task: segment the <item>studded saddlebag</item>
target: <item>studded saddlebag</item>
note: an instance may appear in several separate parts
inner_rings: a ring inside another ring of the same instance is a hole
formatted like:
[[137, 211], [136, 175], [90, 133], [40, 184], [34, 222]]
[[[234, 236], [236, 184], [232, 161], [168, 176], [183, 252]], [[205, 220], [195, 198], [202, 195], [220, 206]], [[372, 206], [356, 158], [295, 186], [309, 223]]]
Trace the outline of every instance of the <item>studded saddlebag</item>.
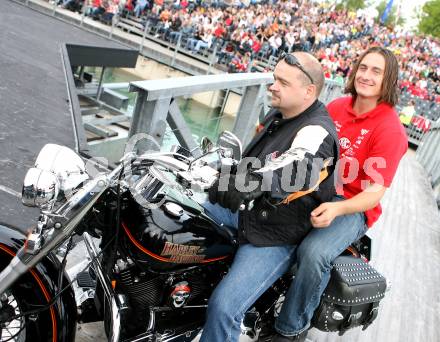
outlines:
[[367, 263], [361, 259], [350, 256], [340, 256], [334, 262], [329, 283], [323, 294], [320, 304], [314, 315], [312, 322], [313, 326], [323, 331], [339, 331], [340, 336], [348, 329], [362, 325], [364, 330], [372, 323], [377, 316], [379, 302], [384, 296], [386, 288], [386, 279]]

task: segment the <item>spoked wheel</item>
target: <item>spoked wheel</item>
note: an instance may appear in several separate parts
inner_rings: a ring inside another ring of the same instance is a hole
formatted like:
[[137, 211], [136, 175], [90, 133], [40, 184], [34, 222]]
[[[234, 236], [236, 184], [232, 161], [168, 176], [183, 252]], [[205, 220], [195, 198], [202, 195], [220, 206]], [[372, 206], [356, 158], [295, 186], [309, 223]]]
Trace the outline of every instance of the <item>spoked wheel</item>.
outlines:
[[7, 291], [1, 298], [0, 319], [1, 322], [0, 327], [0, 341], [26, 341], [26, 324], [24, 316], [23, 316], [17, 301], [11, 291]]
[[[45, 285], [42, 276], [38, 274], [35, 270], [31, 270], [18, 279], [16, 283], [4, 293], [0, 295], [0, 342], [16, 341], [25, 342], [37, 341], [42, 342], [57, 342], [57, 323], [56, 314], [53, 306], [49, 308], [44, 308], [51, 299], [50, 294]], [[3, 270], [9, 263], [13, 256], [12, 252], [4, 246], [0, 244], [0, 270]], [[38, 312], [29, 314], [33, 310]]]

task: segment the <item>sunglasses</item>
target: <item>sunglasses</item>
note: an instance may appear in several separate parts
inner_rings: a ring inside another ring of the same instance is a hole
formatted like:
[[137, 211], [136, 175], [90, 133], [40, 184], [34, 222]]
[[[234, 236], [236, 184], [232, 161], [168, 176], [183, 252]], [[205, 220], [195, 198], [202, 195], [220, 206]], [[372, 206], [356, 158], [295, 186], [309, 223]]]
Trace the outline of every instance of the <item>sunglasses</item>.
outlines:
[[310, 80], [313, 85], [314, 83], [314, 81], [310, 74], [308, 73], [300, 63], [298, 59], [293, 55], [291, 54], [283, 53], [280, 57], [278, 61], [279, 62], [283, 60], [289, 65], [292, 66], [294, 66], [301, 70]]

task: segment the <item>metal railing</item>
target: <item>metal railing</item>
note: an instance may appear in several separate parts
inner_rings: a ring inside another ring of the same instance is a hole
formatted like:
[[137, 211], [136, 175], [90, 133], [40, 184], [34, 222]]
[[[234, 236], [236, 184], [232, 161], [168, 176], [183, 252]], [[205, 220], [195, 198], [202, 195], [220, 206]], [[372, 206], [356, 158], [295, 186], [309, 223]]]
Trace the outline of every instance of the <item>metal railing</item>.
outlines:
[[[200, 133], [204, 135], [218, 132], [218, 127], [226, 116], [228, 122], [233, 117], [232, 129], [246, 144], [253, 135], [255, 126], [265, 115], [268, 111], [270, 94], [266, 89], [267, 84], [272, 82], [272, 73], [243, 73], [241, 74], [229, 74], [197, 76], [157, 80], [117, 83], [106, 83], [102, 85], [101, 93], [109, 92], [110, 102], [105, 96], [100, 96], [96, 82], [87, 87], [77, 89], [77, 93], [95, 103], [99, 107], [101, 112], [107, 110], [114, 114], [104, 118], [89, 119], [82, 124], [86, 130], [101, 137], [105, 144], [105, 139], [118, 135], [106, 126], [120, 122], [131, 122], [130, 127], [129, 137], [139, 133], [144, 133], [154, 138], [155, 142], [162, 148], [162, 141], [165, 136], [167, 144], [176, 137], [179, 144], [189, 150], [197, 150], [198, 144], [193, 137], [200, 138]], [[204, 104], [207, 110], [206, 115], [200, 124], [191, 120], [190, 126], [184, 118], [179, 108], [185, 108], [185, 101], [198, 93], [204, 93], [205, 100], [211, 98], [209, 105]], [[114, 104], [127, 96], [117, 97], [114, 102], [110, 95], [122, 89], [125, 95], [129, 91], [136, 92], [136, 101], [131, 110], [127, 110], [120, 106]], [[340, 85], [334, 82], [327, 81], [319, 99], [325, 103], [341, 95], [342, 89]], [[85, 108], [81, 110], [81, 114], [91, 114], [98, 107]], [[212, 121], [216, 121], [215, 132], [206, 132]], [[229, 94], [235, 94], [236, 100], [229, 101]], [[238, 110], [232, 109], [239, 100]], [[230, 109], [228, 113], [224, 112], [226, 106]]]
[[[57, 1], [50, 2], [46, 0], [12, 0], [38, 11], [57, 18], [80, 27], [86, 30], [113, 40], [136, 49], [139, 53], [147, 58], [154, 60], [191, 75], [199, 75], [220, 72], [214, 69], [214, 64], [217, 59], [217, 45], [214, 44], [210, 49], [202, 49], [203, 54], [196, 54], [185, 49], [181, 42], [175, 44], [156, 37], [155, 33], [158, 28], [148, 23], [143, 24], [143, 29], [135, 31], [135, 27], [128, 28], [122, 25], [124, 18], [121, 18], [119, 14], [115, 14], [108, 23], [108, 25], [96, 21], [85, 15], [86, 9], [85, 1], [84, 3], [82, 13], [77, 13], [63, 8], [57, 5]], [[200, 63], [197, 64], [189, 63], [185, 58], [190, 58]], [[153, 46], [149, 43], [154, 42], [162, 47]]]
[[[267, 96], [266, 85], [272, 82], [272, 73], [250, 73], [246, 74], [229, 74], [196, 76], [158, 80], [130, 82], [130, 90], [138, 93], [130, 128], [129, 137], [141, 133], [147, 133], [160, 147], [168, 124], [173, 131], [180, 144], [189, 151], [196, 151], [192, 154], [198, 154], [198, 144], [194, 141], [193, 136], [183, 117], [177, 104], [174, 99], [180, 96], [190, 96], [196, 93], [237, 88], [243, 88], [240, 104], [233, 127], [233, 131], [245, 144], [250, 141], [255, 130], [255, 126], [259, 118], [267, 109]], [[149, 142], [141, 149], [154, 148]]]
[[409, 125], [405, 127], [409, 143], [416, 147], [420, 146], [420, 145], [424, 138], [427, 133], [428, 132], [412, 124]]
[[440, 140], [440, 122], [436, 122], [424, 136], [417, 150], [416, 154], [416, 158], [425, 169], [427, 173], [436, 196], [437, 203], [440, 207]]

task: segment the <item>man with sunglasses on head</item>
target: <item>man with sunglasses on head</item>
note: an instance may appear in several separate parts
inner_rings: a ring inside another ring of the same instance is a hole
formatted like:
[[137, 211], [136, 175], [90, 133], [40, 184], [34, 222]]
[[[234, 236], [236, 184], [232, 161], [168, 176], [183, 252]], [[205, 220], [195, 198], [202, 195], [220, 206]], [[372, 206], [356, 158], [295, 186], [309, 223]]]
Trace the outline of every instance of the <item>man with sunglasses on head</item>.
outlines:
[[[333, 260], [352, 243], [359, 239], [378, 219], [381, 214], [380, 200], [390, 186], [400, 161], [407, 150], [408, 142], [406, 134], [393, 107], [397, 104], [398, 98], [397, 82], [398, 78], [398, 62], [392, 51], [376, 46], [370, 48], [362, 54], [354, 65], [346, 85], [345, 92], [351, 95], [337, 99], [328, 104], [327, 108], [335, 124], [338, 133], [340, 149], [340, 159], [338, 163], [338, 176], [337, 196], [332, 200], [321, 204], [311, 212], [311, 222], [314, 228], [304, 239], [296, 250], [296, 257], [299, 265], [307, 265], [307, 267], [299, 267], [295, 280], [287, 293], [281, 314], [276, 323], [276, 330], [286, 335], [306, 334], [314, 312], [319, 304], [321, 296], [328, 283]], [[301, 287], [298, 280], [307, 281], [307, 287]], [[289, 341], [287, 336], [276, 341]]]
[[[213, 292], [208, 305], [207, 319], [200, 342], [219, 342], [238, 341], [241, 321], [257, 299], [290, 268], [295, 258], [296, 248], [313, 228], [310, 219], [311, 212], [322, 203], [332, 201], [335, 194], [334, 167], [338, 155], [337, 132], [325, 106], [317, 99], [325, 83], [322, 67], [316, 58], [304, 51], [281, 56], [274, 71], [274, 82], [269, 88], [272, 94], [272, 109], [261, 124], [259, 131], [243, 153], [243, 159], [234, 174], [222, 174], [217, 183], [209, 190], [209, 202], [205, 207], [208, 214], [218, 223], [237, 228], [240, 245], [228, 273]], [[305, 340], [306, 322], [301, 322], [298, 330], [284, 329], [284, 323], [293, 317], [284, 308], [277, 318], [275, 328], [280, 333], [273, 337], [273, 342]], [[291, 286], [300, 292], [308, 292], [309, 281], [306, 269], [300, 277], [296, 277]], [[282, 307], [296, 305], [300, 313], [308, 309], [308, 299], [290, 304], [288, 298]], [[304, 270], [309, 266], [298, 259], [298, 269]], [[247, 209], [239, 211], [240, 206], [248, 203]]]

